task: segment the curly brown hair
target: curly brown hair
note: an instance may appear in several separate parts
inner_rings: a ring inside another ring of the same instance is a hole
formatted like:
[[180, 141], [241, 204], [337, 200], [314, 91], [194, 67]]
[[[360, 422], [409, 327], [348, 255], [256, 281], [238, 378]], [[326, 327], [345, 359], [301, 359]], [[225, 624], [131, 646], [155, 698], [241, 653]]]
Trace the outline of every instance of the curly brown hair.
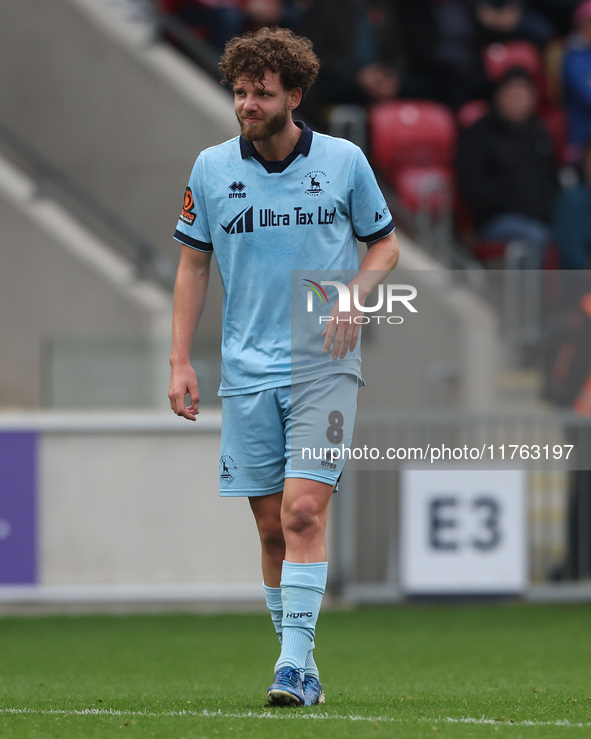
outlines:
[[222, 75], [222, 84], [233, 85], [241, 76], [253, 80], [262, 81], [266, 70], [280, 74], [281, 81], [285, 91], [300, 87], [305, 95], [316, 79], [320, 64], [309, 39], [297, 35], [288, 29], [275, 27], [264, 27], [252, 32], [233, 38], [227, 43], [219, 65]]

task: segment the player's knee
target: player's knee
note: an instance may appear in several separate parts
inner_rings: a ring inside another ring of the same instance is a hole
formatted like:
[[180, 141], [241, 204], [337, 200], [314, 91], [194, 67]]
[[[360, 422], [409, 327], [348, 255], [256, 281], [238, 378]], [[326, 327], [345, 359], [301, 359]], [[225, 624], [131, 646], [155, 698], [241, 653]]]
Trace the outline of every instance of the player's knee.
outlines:
[[266, 552], [271, 552], [285, 549], [285, 542], [280, 521], [268, 521], [270, 522], [259, 524], [259, 530], [261, 545]]
[[302, 534], [314, 533], [321, 529], [321, 525], [318, 508], [315, 499], [303, 498], [293, 503], [283, 514], [284, 527], [289, 533]]

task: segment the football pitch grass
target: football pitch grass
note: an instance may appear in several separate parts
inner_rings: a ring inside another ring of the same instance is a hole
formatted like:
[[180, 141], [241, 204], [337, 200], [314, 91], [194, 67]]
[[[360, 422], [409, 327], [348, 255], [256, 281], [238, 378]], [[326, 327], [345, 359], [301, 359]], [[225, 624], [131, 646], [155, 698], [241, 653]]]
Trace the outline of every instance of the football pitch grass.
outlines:
[[7, 737], [188, 737], [324, 737], [475, 737], [506, 736], [512, 739], [591, 737], [591, 605], [507, 605], [503, 606], [407, 605], [401, 607], [322, 612], [317, 635], [317, 657], [327, 698], [326, 705], [307, 708], [266, 708], [265, 696], [279, 648], [267, 614], [105, 616], [0, 618], [0, 739]]

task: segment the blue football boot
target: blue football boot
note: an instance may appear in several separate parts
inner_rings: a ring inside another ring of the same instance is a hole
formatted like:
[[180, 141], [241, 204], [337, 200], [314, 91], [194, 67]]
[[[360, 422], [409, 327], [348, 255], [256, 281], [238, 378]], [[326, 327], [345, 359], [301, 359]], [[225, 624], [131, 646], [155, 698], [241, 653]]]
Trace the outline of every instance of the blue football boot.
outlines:
[[289, 667], [284, 667], [277, 670], [274, 682], [269, 688], [267, 693], [269, 705], [276, 706], [300, 706], [305, 704], [305, 701], [301, 671], [297, 669]]
[[306, 675], [303, 682], [303, 689], [305, 701], [304, 705], [309, 706], [319, 704], [323, 704], [325, 701], [325, 694], [322, 688], [321, 684], [317, 678], [311, 675]]

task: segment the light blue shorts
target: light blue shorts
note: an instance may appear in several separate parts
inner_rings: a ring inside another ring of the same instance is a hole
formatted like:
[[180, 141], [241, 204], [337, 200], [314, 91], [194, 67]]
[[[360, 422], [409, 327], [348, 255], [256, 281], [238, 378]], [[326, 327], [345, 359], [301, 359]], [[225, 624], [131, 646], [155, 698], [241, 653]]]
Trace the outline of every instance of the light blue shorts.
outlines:
[[264, 496], [282, 491], [286, 477], [305, 478], [336, 486], [344, 465], [343, 455], [330, 453], [336, 448], [349, 447], [352, 439], [357, 403], [357, 395], [360, 382], [356, 376], [345, 374], [331, 374], [308, 382], [265, 390], [249, 394], [222, 397], [222, 430], [220, 464], [220, 496]]

